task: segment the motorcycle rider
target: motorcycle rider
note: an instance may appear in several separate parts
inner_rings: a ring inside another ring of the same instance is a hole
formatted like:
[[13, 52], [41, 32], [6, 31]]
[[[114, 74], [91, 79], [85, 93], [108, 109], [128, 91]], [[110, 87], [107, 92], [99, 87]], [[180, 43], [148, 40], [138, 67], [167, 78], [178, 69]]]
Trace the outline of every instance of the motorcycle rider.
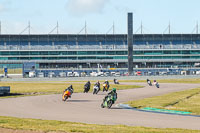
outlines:
[[154, 81], [154, 85], [158, 88], [159, 88], [159, 85], [157, 81], [155, 79]]
[[119, 84], [119, 81], [118, 83], [117, 79], [114, 78], [114, 84]]
[[151, 82], [148, 78], [147, 80], [147, 85], [148, 83], [151, 87]]
[[[70, 91], [71, 93], [72, 94], [74, 90], [71, 84], [69, 87], [64, 90], [64, 94], [67, 90]], [[71, 95], [69, 97], [71, 98]]]
[[104, 84], [105, 82], [106, 86], [107, 84], [108, 90], [110, 86], [108, 80], [105, 80]]
[[87, 90], [88, 92], [90, 89], [91, 84], [89, 80], [85, 85], [85, 87]]
[[96, 85], [100, 90], [100, 82], [99, 81], [95, 83], [95, 87]]
[[154, 85], [158, 84], [158, 83], [155, 79], [154, 81]]
[[115, 102], [117, 98], [117, 95], [116, 88], [113, 88], [111, 92], [110, 92], [105, 96], [104, 101], [106, 100], [109, 95], [113, 96]]

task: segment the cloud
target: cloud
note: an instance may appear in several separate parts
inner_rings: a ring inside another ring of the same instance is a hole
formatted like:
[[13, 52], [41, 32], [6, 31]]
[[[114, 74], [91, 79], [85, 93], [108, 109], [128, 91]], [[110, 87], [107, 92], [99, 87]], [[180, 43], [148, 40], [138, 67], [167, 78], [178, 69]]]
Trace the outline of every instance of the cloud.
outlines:
[[94, 13], [100, 13], [104, 10], [103, 9], [105, 6], [109, 1], [110, 0], [68, 0], [66, 7], [67, 11], [71, 14], [80, 16]]

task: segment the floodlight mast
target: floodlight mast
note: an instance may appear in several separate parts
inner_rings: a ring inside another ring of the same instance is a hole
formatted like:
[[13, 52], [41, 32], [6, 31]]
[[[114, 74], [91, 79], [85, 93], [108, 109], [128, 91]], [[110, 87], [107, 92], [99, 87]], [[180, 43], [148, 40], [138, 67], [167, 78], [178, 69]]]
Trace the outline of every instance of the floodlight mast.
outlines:
[[24, 33], [24, 32], [28, 30], [28, 35], [32, 34], [31, 33], [31, 25], [29, 20], [28, 25], [23, 31], [18, 34], [20, 35]]
[[128, 13], [128, 34], [127, 38], [128, 44], [128, 69], [129, 75], [132, 75], [133, 73], [133, 13]]
[[56, 27], [55, 27], [48, 33], [50, 34], [54, 32], [56, 29], [57, 34], [59, 34], [59, 24], [57, 20], [57, 24]]
[[1, 20], [0, 22], [0, 35], [1, 33]]

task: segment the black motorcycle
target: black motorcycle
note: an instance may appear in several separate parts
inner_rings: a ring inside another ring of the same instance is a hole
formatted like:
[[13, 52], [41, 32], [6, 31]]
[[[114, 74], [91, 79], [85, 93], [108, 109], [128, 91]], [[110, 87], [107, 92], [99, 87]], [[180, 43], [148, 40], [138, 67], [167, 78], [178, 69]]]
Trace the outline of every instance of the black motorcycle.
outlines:
[[84, 93], [88, 93], [90, 89], [90, 87], [87, 83], [85, 86], [84, 84]]
[[114, 84], [118, 84], [120, 83], [116, 80], [118, 79], [114, 79]]
[[150, 80], [147, 82], [149, 86], [152, 86], [152, 84]]

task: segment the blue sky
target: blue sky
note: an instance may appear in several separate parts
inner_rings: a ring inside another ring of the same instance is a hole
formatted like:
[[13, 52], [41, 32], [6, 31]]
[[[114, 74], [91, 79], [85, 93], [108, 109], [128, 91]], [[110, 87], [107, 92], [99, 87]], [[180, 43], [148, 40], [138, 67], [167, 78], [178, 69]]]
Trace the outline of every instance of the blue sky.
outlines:
[[2, 24], [2, 34], [18, 34], [28, 25], [28, 21], [32, 22], [31, 23], [31, 32], [35, 34], [39, 33], [42, 34], [46, 34], [50, 32], [56, 25], [57, 21], [59, 22], [59, 33], [70, 33], [77, 34], [84, 26], [86, 20], [88, 33], [95, 34], [105, 34], [110, 28], [114, 21], [115, 25], [115, 29], [116, 33], [127, 33], [127, 12], [133, 12], [134, 16], [134, 33], [140, 26], [142, 21], [144, 28], [144, 33], [163, 33], [170, 21], [171, 25], [171, 29], [172, 33], [192, 33], [192, 32], [198, 20], [200, 24], [200, 0], [0, 0], [0, 20]]

